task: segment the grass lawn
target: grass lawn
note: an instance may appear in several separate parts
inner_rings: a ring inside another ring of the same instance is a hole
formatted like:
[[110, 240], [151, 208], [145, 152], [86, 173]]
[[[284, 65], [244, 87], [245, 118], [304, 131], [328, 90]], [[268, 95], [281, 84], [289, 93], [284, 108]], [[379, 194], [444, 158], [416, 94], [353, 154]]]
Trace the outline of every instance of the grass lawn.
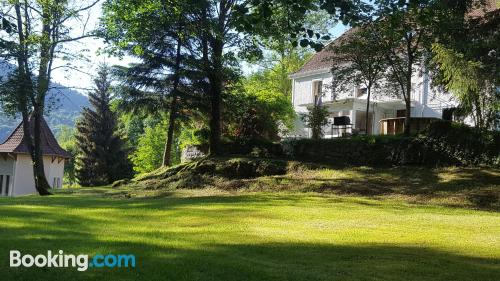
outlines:
[[[209, 190], [174, 191], [170, 194], [154, 198], [129, 198], [117, 196], [121, 191], [109, 188], [64, 190], [51, 197], [0, 198], [0, 279], [5, 280], [153, 280], [418, 280], [500, 280], [500, 213], [442, 206], [412, 204], [407, 201], [391, 198], [370, 199], [366, 197], [302, 192], [225, 192]], [[46, 268], [9, 268], [8, 252], [12, 249], [34, 255], [62, 249], [66, 253], [94, 255], [98, 253], [136, 254], [137, 268], [105, 269], [91, 269], [80, 273], [76, 269]]]

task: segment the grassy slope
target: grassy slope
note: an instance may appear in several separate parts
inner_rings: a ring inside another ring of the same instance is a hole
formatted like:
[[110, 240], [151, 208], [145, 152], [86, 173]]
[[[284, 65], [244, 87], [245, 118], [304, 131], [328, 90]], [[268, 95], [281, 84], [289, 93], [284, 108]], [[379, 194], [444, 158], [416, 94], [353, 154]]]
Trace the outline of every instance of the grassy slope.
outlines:
[[[412, 205], [400, 200], [377, 200], [351, 196], [343, 196], [312, 193], [223, 193], [219, 191], [175, 191], [167, 197], [129, 199], [113, 195], [122, 194], [122, 190], [103, 188], [67, 190], [48, 198], [32, 196], [20, 198], [0, 198], [0, 271], [2, 280], [79, 280], [94, 278], [105, 280], [183, 280], [458, 280], [497, 280], [500, 275], [500, 213], [435, 206]], [[11, 248], [33, 254], [62, 249], [67, 253], [131, 253], [137, 255], [138, 263], [137, 269], [91, 270], [81, 274], [74, 269], [8, 269], [8, 252]]]
[[[368, 167], [336, 167], [322, 166], [293, 162], [289, 162], [286, 175], [264, 176], [245, 179], [234, 178], [234, 165], [227, 169], [221, 168], [222, 172], [215, 172], [215, 176], [205, 174], [200, 176], [206, 169], [191, 168], [206, 162], [202, 161], [179, 166], [169, 169], [160, 169], [137, 180], [130, 184], [128, 196], [149, 196], [156, 193], [160, 194], [181, 188], [204, 187], [215, 188], [230, 191], [274, 191], [315, 192], [330, 194], [368, 196], [385, 199], [401, 199], [409, 202], [500, 211], [500, 169], [483, 167], [479, 168], [454, 167], [444, 168], [429, 168], [412, 166], [376, 168]], [[268, 160], [247, 158], [229, 159], [222, 158], [209, 160], [219, 166], [226, 165], [232, 161], [252, 162]], [[172, 176], [171, 173], [183, 169]]]

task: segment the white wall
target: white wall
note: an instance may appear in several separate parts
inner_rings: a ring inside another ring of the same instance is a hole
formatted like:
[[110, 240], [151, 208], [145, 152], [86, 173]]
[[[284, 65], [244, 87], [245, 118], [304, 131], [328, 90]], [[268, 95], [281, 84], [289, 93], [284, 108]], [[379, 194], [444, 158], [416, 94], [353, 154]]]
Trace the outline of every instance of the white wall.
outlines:
[[12, 175], [14, 171], [13, 170], [14, 166], [13, 165], [13, 160], [12, 158], [8, 156], [5, 159], [1, 153], [0, 155], [0, 174], [7, 174]]
[[[31, 158], [29, 155], [17, 154], [17, 159], [15, 167], [14, 190], [13, 196], [23, 195], [28, 194], [36, 193], [33, 175], [33, 170]], [[54, 159], [49, 156], [44, 156], [44, 166], [45, 174], [47, 178], [49, 184], [53, 188], [54, 178], [59, 178], [60, 186], [62, 188], [62, 182], [64, 170], [64, 160], [60, 161], [62, 159]]]
[[303, 105], [313, 103], [313, 81], [322, 81], [323, 85], [323, 92], [324, 94], [322, 98], [323, 102], [332, 100], [332, 95], [330, 89], [331, 82], [332, 76], [330, 72], [324, 72], [326, 73], [312, 75], [304, 77], [293, 79], [293, 96], [292, 102], [296, 112], [308, 112]]
[[[62, 188], [62, 183], [64, 172], [64, 159], [59, 158], [52, 161], [52, 157], [46, 157], [48, 158], [44, 158], [44, 162], [46, 170], [46, 175], [49, 182], [52, 188]], [[54, 179], [56, 179], [55, 183]]]
[[1, 184], [2, 188], [0, 195], [1, 196], [5, 196], [6, 188], [6, 176], [9, 176], [10, 180], [9, 186], [9, 190], [8, 191], [10, 196], [12, 189], [13, 184], [12, 183], [14, 179], [14, 161], [12, 157], [8, 156], [4, 158], [4, 154], [0, 154], [0, 175], [4, 176], [0, 179], [2, 180]]
[[[333, 78], [331, 73], [327, 70], [323, 73], [318, 73], [302, 77], [296, 77], [292, 78], [293, 88], [292, 100], [296, 113], [306, 113], [308, 108], [304, 105], [311, 105], [313, 102], [313, 81], [323, 80], [323, 91], [324, 95], [322, 99], [330, 108], [330, 111], [349, 110], [365, 110], [367, 104], [362, 105], [362, 100], [366, 99], [366, 95], [357, 98], [356, 102], [340, 103], [343, 99], [353, 98], [357, 87], [342, 93], [336, 93], [336, 99], [339, 103], [331, 104], [327, 102], [332, 101], [331, 83]], [[411, 117], [430, 117], [441, 118], [443, 108], [457, 107], [457, 103], [452, 94], [431, 87], [432, 82], [425, 70], [420, 69], [416, 69], [412, 78], [412, 104]], [[396, 109], [405, 109], [401, 99], [381, 93], [379, 89], [374, 89], [372, 99], [375, 106], [370, 110], [374, 112], [374, 124], [373, 133], [378, 134], [379, 130], [379, 120], [385, 118], [396, 117]], [[309, 134], [301, 120], [297, 120], [294, 134], [297, 136], [305, 137]], [[397, 101], [401, 101], [399, 105]]]
[[18, 154], [17, 159], [15, 167], [15, 175], [13, 193], [12, 195], [15, 196], [28, 194], [35, 193], [36, 191], [34, 183], [32, 163], [30, 156]]

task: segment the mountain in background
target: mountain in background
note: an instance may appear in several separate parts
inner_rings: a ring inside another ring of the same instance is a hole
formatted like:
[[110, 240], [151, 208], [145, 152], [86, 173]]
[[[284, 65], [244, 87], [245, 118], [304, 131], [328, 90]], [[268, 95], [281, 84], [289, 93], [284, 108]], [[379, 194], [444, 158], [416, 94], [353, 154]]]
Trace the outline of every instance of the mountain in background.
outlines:
[[[83, 107], [88, 107], [89, 105], [88, 98], [77, 91], [63, 86], [57, 83], [51, 83], [51, 89], [46, 99], [47, 108], [45, 116], [47, 122], [55, 135], [57, 134], [61, 125], [64, 125], [74, 127], [76, 119], [78, 118]], [[0, 143], [2, 143], [21, 121], [21, 117], [14, 118], [5, 114], [0, 107]], [[14, 70], [14, 66], [5, 62], [0, 62], [0, 78], [5, 76], [10, 72]]]

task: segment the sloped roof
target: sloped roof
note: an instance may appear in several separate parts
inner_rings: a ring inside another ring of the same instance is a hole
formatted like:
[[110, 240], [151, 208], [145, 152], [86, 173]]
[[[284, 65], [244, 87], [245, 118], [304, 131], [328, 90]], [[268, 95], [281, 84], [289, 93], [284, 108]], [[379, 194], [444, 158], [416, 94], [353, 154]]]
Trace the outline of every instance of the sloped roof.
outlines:
[[357, 28], [351, 28], [345, 32], [340, 36], [325, 46], [322, 50], [318, 52], [309, 59], [299, 70], [292, 74], [293, 75], [305, 74], [312, 73], [323, 70], [331, 70], [332, 66], [331, 58], [333, 54], [332, 51], [332, 47], [339, 45], [342, 41], [355, 32], [356, 32]]
[[[24, 133], [23, 122], [21, 122], [16, 128], [2, 144], [0, 144], [0, 153], [29, 154], [29, 150], [26, 141], [26, 137]], [[55, 156], [67, 158], [72, 157], [69, 153], [60, 147], [50, 129], [44, 118], [42, 118], [41, 127], [41, 144], [42, 154], [46, 156]], [[34, 125], [30, 117], [30, 127], [33, 132]]]
[[[316, 73], [322, 71], [329, 71], [332, 66], [331, 57], [334, 55], [332, 51], [332, 47], [337, 46], [342, 43], [345, 39], [358, 30], [358, 28], [351, 28], [345, 32], [340, 36], [331, 42], [327, 45], [319, 52], [314, 55], [297, 71], [290, 76], [301, 76]], [[481, 6], [475, 8], [468, 13], [468, 18], [475, 18], [484, 16], [486, 13], [491, 12], [497, 10], [499, 5], [497, 5], [495, 0], [488, 0]]]

